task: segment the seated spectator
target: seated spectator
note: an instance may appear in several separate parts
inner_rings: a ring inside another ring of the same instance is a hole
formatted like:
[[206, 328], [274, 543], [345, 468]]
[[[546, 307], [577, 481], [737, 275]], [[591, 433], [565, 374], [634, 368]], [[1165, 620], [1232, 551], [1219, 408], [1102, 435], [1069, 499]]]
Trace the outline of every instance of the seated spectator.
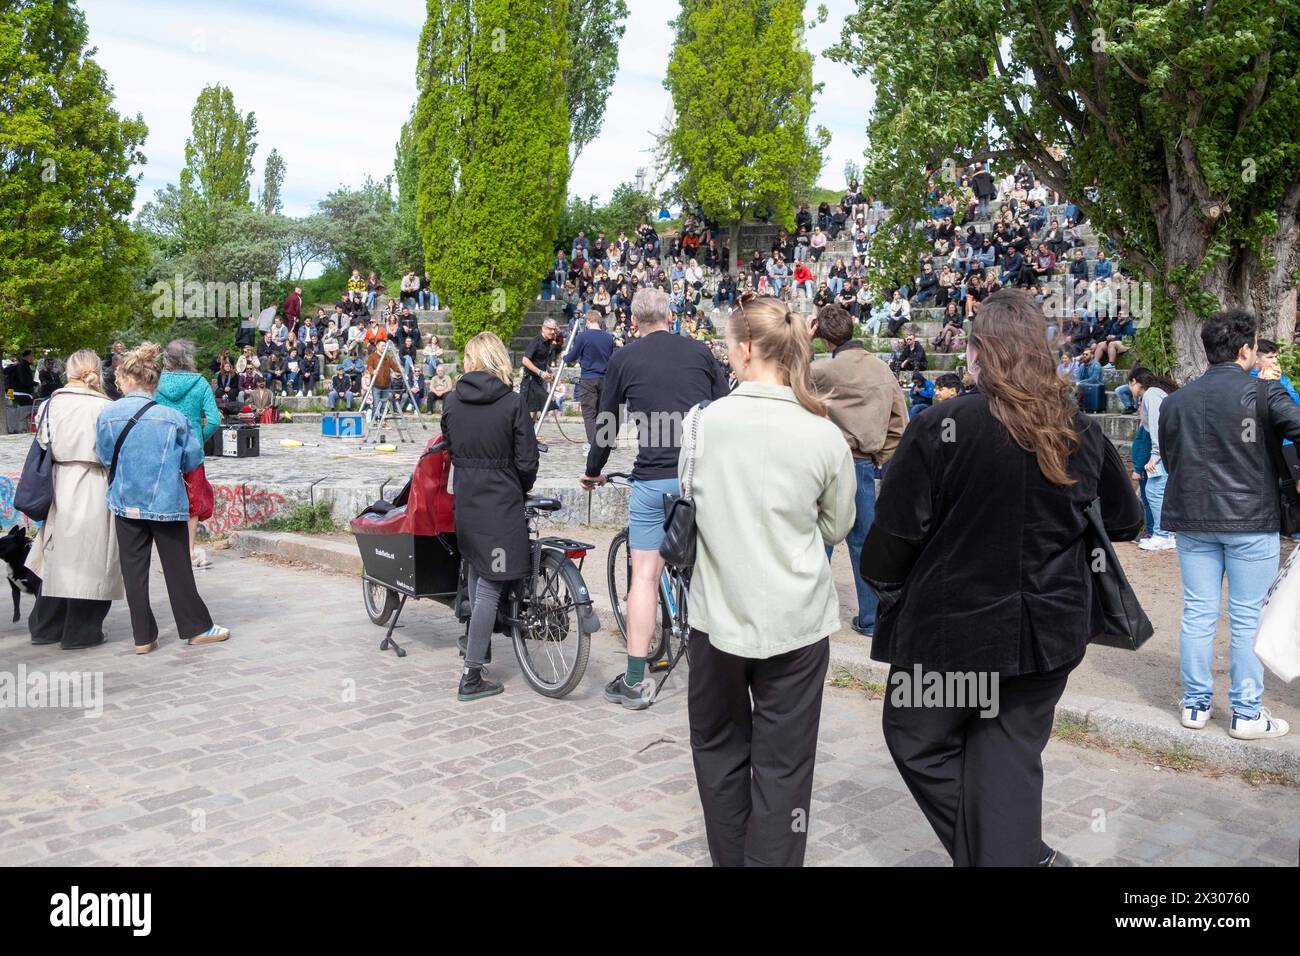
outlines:
[[437, 403], [444, 398], [452, 390], [454, 383], [447, 373], [446, 365], [439, 364], [434, 375], [427, 381], [426, 403], [427, 413], [433, 414]]
[[923, 347], [914, 334], [909, 333], [902, 342], [894, 349], [889, 364], [892, 371], [897, 375], [926, 370], [927, 366], [927, 357]]
[[940, 331], [931, 341], [932, 346], [935, 350], [943, 352], [955, 352], [965, 348], [965, 342], [963, 320], [954, 302], [949, 302], [942, 317], [943, 324]]
[[910, 319], [910, 306], [906, 298], [904, 298], [900, 290], [895, 290], [892, 298], [888, 306], [888, 318], [887, 335], [892, 338], [896, 336], [901, 329]]
[[963, 384], [961, 379], [953, 373], [945, 373], [937, 378], [934, 383], [934, 403], [942, 402], [955, 397], [963, 392]]
[[304, 395], [313, 395], [322, 377], [322, 370], [320, 360], [309, 345], [303, 353], [301, 358], [300, 393]]
[[812, 299], [816, 293], [813, 273], [803, 259], [797, 259], [795, 265], [793, 275], [795, 285], [803, 294], [806, 299]]
[[1084, 412], [1099, 413], [1105, 410], [1104, 374], [1100, 365], [1094, 360], [1091, 352], [1085, 351], [1079, 356], [1081, 364], [1078, 373], [1077, 392], [1079, 405]]
[[285, 378], [285, 363], [277, 352], [271, 356], [267, 364], [264, 380], [268, 387], [277, 394], [283, 392], [287, 389]]
[[1072, 261], [1070, 262], [1068, 272], [1072, 280], [1082, 280], [1087, 281], [1089, 278], [1089, 268], [1087, 260], [1084, 258], [1083, 249], [1075, 247]]
[[327, 410], [335, 411], [340, 400], [344, 401], [346, 410], [351, 411], [354, 394], [352, 376], [340, 365], [332, 377], [327, 395]]
[[1106, 368], [1113, 369], [1118, 355], [1130, 350], [1130, 346], [1124, 342], [1125, 337], [1130, 339], [1137, 333], [1133, 323], [1127, 316], [1117, 315], [1098, 324], [1100, 330], [1093, 348], [1093, 357], [1095, 362], [1100, 363], [1106, 358]]
[[1113, 264], [1107, 257], [1106, 250], [1099, 247], [1096, 261], [1093, 268], [1093, 277], [1097, 279], [1110, 279], [1113, 273]]
[[214, 379], [213, 386], [214, 396], [219, 409], [223, 415], [228, 415], [237, 409], [240, 392], [239, 378], [231, 362], [227, 359], [222, 365]]
[[303, 395], [301, 389], [303, 366], [301, 359], [296, 348], [291, 348], [285, 362], [285, 382], [286, 392], [291, 395]]
[[933, 404], [935, 396], [935, 387], [920, 371], [912, 372], [911, 381], [909, 417], [913, 417]]

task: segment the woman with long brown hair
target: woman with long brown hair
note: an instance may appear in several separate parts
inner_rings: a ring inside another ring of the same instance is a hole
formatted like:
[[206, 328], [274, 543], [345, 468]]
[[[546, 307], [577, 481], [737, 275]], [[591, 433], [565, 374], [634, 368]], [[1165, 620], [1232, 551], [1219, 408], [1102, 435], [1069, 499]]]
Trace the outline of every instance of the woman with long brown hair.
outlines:
[[691, 671], [688, 705], [692, 750], [711, 856], [716, 865], [801, 865], [804, 855], [823, 687], [829, 656], [829, 635], [839, 629], [839, 602], [825, 548], [845, 539], [855, 518], [856, 475], [849, 447], [812, 386], [808, 358], [812, 343], [807, 321], [776, 298], [745, 295], [726, 321], [728, 356], [740, 385], [726, 397], [689, 413], [684, 425], [679, 469], [683, 493], [692, 495], [697, 513], [697, 558], [690, 587], [691, 638], [687, 649]]
[[1109, 537], [1129, 541], [1141, 530], [1142, 511], [1116, 449], [1069, 398], [1068, 386], [1056, 373], [1042, 315], [1026, 292], [1006, 289], [985, 299], [967, 346], [967, 363], [978, 388], [912, 420], [889, 464], [861, 563], [862, 576], [881, 597], [871, 656], [892, 665], [883, 716], [884, 737], [904, 780], [956, 865], [1068, 865], [1068, 860], [1042, 842], [1042, 753], [1050, 734], [1055, 706], [1089, 641], [1104, 631], [1100, 602], [1093, 592], [1083, 508], [1097, 498]]

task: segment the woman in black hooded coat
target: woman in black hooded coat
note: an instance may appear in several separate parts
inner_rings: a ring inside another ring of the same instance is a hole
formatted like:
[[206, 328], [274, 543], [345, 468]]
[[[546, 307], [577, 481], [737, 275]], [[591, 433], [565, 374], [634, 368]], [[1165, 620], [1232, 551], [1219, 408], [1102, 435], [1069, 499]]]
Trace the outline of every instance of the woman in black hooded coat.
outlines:
[[511, 388], [512, 371], [509, 355], [499, 337], [484, 331], [465, 344], [465, 371], [446, 398], [441, 426], [454, 466], [454, 513], [458, 545], [469, 568], [468, 591], [473, 605], [458, 699], [475, 700], [502, 692], [502, 685], [484, 679], [482, 673], [499, 604], [505, 585], [528, 574], [532, 565], [524, 502], [535, 481], [539, 464], [539, 449], [526, 406]]

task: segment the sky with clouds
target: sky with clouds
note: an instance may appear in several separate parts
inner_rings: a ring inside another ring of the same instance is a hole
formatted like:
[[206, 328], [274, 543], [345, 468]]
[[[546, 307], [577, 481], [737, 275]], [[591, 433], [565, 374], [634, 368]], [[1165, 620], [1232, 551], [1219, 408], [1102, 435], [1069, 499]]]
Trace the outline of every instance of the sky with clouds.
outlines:
[[[285, 213], [305, 215], [333, 188], [360, 185], [367, 175], [380, 178], [392, 171], [395, 142], [415, 98], [415, 53], [426, 5], [416, 0], [206, 0], [83, 0], [91, 43], [114, 88], [119, 112], [143, 115], [149, 129], [137, 206], [148, 200], [156, 189], [178, 180], [194, 101], [203, 86], [219, 82], [231, 88], [238, 109], [255, 112], [258, 128], [253, 193], [260, 184], [264, 159], [274, 146], [286, 160]], [[662, 83], [673, 38], [668, 22], [677, 8], [660, 0], [627, 0], [630, 14], [620, 52], [619, 69], [599, 137], [586, 147], [570, 177], [570, 193], [605, 199], [619, 182], [634, 180], [638, 166], [652, 167], [649, 149], [671, 103]], [[866, 81], [820, 55], [836, 38], [855, 0], [825, 0], [829, 20], [806, 34], [817, 81], [824, 84], [812, 120], [830, 130], [832, 139], [820, 182], [838, 188], [846, 160], [861, 161], [872, 94]], [[818, 4], [808, 0], [809, 19]]]

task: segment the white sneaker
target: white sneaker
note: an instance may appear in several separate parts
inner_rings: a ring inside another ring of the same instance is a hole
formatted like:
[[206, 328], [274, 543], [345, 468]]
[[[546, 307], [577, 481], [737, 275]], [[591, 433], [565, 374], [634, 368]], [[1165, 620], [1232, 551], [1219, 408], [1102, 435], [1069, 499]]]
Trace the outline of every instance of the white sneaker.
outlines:
[[1175, 550], [1177, 546], [1175, 535], [1169, 535], [1153, 534], [1151, 537], [1140, 542], [1138, 546], [1141, 550], [1150, 551]]
[[196, 548], [192, 557], [192, 567], [196, 569], [205, 569], [211, 567], [212, 563], [206, 554], [205, 550], [201, 548]]
[[1250, 740], [1267, 739], [1281, 737], [1288, 733], [1290, 727], [1286, 721], [1272, 717], [1266, 708], [1261, 708], [1258, 715], [1252, 719], [1239, 716], [1234, 712], [1228, 734], [1235, 739]]
[[1207, 708], [1189, 707], [1185, 705], [1182, 709], [1181, 723], [1183, 727], [1190, 729], [1204, 729], [1211, 717], [1211, 710]]

